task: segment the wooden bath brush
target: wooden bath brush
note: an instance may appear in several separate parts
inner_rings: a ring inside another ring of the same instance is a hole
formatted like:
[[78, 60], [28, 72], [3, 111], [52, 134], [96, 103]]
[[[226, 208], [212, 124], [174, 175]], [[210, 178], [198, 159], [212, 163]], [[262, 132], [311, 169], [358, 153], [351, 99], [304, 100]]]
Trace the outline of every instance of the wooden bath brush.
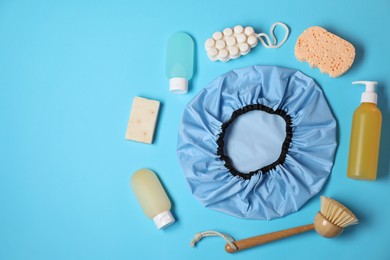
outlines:
[[353, 224], [357, 224], [358, 220], [350, 210], [340, 203], [333, 199], [322, 196], [321, 199], [321, 210], [316, 215], [314, 219], [314, 223], [289, 229], [284, 230], [240, 240], [235, 240], [229, 235], [213, 231], [209, 231], [197, 233], [191, 243], [193, 247], [202, 237], [209, 236], [222, 236], [227, 242], [225, 249], [228, 253], [232, 253], [249, 248], [260, 245], [280, 239], [292, 236], [297, 234], [315, 229], [317, 233], [324, 237], [329, 238], [335, 237], [342, 233], [343, 229], [348, 226]]

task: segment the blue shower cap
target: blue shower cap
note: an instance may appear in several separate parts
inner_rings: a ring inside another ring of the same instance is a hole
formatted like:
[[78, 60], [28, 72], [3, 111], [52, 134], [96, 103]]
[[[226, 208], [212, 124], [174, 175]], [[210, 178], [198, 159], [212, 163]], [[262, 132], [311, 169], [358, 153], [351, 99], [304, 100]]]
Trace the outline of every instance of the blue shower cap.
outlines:
[[312, 197], [319, 192], [329, 176], [332, 167], [336, 145], [336, 122], [321, 90], [313, 80], [299, 71], [273, 66], [254, 66], [231, 71], [219, 77], [202, 90], [185, 108], [180, 127], [177, 151], [179, 160], [193, 195], [206, 207], [238, 217], [253, 219], [273, 219], [296, 211]]

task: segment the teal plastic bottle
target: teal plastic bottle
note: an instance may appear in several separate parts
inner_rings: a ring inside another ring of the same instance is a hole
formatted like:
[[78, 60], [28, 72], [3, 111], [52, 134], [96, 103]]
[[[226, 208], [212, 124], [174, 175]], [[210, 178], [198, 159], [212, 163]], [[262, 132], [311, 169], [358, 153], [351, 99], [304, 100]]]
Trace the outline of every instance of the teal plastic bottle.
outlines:
[[183, 32], [175, 32], [168, 40], [167, 48], [166, 65], [166, 74], [170, 81], [170, 91], [177, 94], [184, 94], [188, 92], [188, 82], [192, 77], [193, 73], [194, 55], [194, 43], [191, 37], [187, 34]]

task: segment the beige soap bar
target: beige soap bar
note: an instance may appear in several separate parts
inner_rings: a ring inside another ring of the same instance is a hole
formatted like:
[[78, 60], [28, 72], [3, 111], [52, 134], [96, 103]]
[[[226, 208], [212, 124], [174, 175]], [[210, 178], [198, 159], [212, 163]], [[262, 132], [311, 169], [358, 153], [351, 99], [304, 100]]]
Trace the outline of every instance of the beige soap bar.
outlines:
[[133, 101], [125, 137], [127, 140], [131, 140], [150, 144], [153, 142], [153, 138], [157, 120], [158, 113], [160, 105], [159, 101], [138, 97], [134, 97]]
[[354, 61], [355, 55], [355, 49], [353, 45], [340, 37], [327, 31], [323, 28], [318, 26], [307, 28], [299, 37], [295, 46], [295, 55], [298, 60], [308, 62], [311, 67], [318, 67], [322, 73], [329, 74], [330, 77], [338, 77], [340, 76], [350, 69]]

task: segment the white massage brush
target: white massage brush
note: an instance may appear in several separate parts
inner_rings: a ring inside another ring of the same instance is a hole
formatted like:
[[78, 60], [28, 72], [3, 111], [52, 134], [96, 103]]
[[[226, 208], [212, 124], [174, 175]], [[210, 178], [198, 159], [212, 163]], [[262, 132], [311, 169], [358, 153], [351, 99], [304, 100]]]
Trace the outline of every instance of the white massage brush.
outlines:
[[324, 237], [329, 238], [335, 237], [342, 233], [343, 229], [348, 226], [353, 224], [357, 224], [358, 220], [352, 212], [343, 205], [335, 200], [322, 196], [321, 199], [321, 210], [315, 215], [314, 224], [311, 224], [293, 228], [284, 230], [236, 241], [229, 235], [219, 233], [219, 232], [210, 231], [198, 233], [191, 244], [193, 245], [205, 236], [218, 235], [223, 237], [227, 242], [225, 249], [228, 253], [233, 253], [245, 249], [264, 244], [273, 241], [315, 229], [317, 233]]
[[[271, 41], [268, 35], [264, 33], [256, 34], [252, 27], [245, 27], [238, 25], [233, 28], [225, 28], [222, 32], [218, 31], [213, 34], [212, 37], [205, 41], [205, 49], [210, 60], [214, 61], [218, 60], [224, 62], [238, 58], [242, 55], [248, 54], [257, 44], [259, 40], [265, 48], [279, 48], [287, 39], [289, 33], [289, 29], [284, 23], [276, 22], [270, 28]], [[274, 34], [274, 30], [277, 25], [282, 26], [286, 32], [282, 41], [278, 44]]]

